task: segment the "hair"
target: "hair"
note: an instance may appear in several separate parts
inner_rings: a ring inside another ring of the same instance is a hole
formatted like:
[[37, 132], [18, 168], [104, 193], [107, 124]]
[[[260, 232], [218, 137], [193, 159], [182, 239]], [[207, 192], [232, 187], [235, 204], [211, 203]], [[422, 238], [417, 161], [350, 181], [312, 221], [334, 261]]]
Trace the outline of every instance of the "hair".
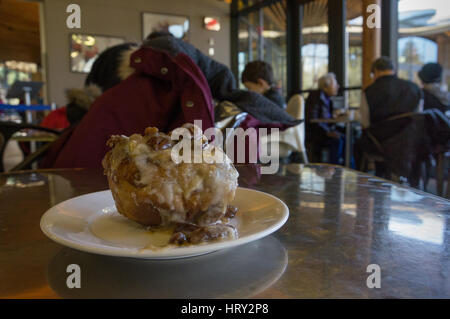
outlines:
[[322, 76], [318, 79], [318, 85], [319, 89], [323, 89], [331, 85], [333, 79], [336, 80], [336, 76], [334, 73], [330, 72]]
[[373, 72], [376, 70], [381, 71], [394, 70], [394, 65], [392, 61], [389, 57], [383, 56], [374, 61], [371, 68], [371, 72]]
[[172, 36], [174, 35], [167, 31], [154, 31], [148, 35], [147, 36], [145, 40], [150, 40], [161, 37], [174, 37]]
[[265, 80], [271, 87], [274, 83], [274, 79], [272, 66], [270, 64], [263, 61], [252, 61], [247, 64], [242, 74], [241, 78], [242, 82], [250, 82], [257, 83], [259, 78]]
[[84, 88], [80, 89], [70, 89], [66, 91], [67, 103], [66, 117], [71, 125], [73, 125], [81, 120], [95, 100], [98, 97], [105, 91], [117, 85], [134, 71], [130, 66], [128, 71], [124, 69], [123, 65], [129, 66], [129, 56], [133, 50], [137, 49], [137, 44], [133, 43], [125, 43], [108, 48], [101, 53], [95, 61], [86, 79]]
[[118, 72], [120, 64], [121, 64], [122, 56], [125, 52], [136, 47], [138, 45], [135, 43], [126, 43], [110, 47], [102, 52], [95, 61], [85, 81], [85, 86], [93, 84], [98, 86], [104, 91], [120, 83], [123, 79], [120, 78]]

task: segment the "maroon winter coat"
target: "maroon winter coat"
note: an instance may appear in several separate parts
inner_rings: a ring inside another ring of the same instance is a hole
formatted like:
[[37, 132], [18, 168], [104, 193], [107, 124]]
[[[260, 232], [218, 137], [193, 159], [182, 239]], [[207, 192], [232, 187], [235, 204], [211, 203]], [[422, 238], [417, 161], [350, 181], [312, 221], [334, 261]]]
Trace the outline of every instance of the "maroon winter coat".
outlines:
[[207, 82], [203, 74], [196, 64], [186, 54], [180, 53], [174, 57], [162, 51], [147, 47], [143, 47], [131, 55], [130, 65], [137, 71], [125, 80], [107, 91], [94, 102], [89, 111], [72, 133], [68, 133], [51, 151], [45, 160], [44, 167], [65, 168], [81, 167], [86, 168], [101, 168], [101, 161], [108, 150], [106, 142], [112, 134], [120, 134], [128, 136], [135, 133], [143, 134], [146, 127], [153, 126], [158, 128], [162, 131], [167, 132], [187, 122], [193, 123], [194, 120], [202, 120], [203, 130], [214, 126], [214, 117], [212, 96]]

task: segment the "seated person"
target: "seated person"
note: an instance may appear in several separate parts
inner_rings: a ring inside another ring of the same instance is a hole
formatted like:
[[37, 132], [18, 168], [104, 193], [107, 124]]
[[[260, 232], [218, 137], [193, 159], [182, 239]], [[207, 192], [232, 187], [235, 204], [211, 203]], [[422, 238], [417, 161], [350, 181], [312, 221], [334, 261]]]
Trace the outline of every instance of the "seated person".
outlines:
[[429, 109], [439, 109], [442, 113], [446, 114], [446, 112], [450, 111], [450, 99], [449, 92], [443, 89], [441, 85], [442, 79], [442, 67], [437, 63], [426, 63], [419, 72], [418, 75], [421, 80], [423, 84], [424, 110]]
[[66, 107], [61, 107], [52, 111], [46, 116], [44, 118], [40, 124], [40, 126], [52, 129], [58, 130], [62, 130], [70, 126], [70, 124], [68, 120], [67, 121]]
[[[367, 134], [373, 125], [388, 120], [392, 117], [407, 113], [419, 112], [423, 111], [423, 105], [422, 92], [418, 86], [412, 82], [398, 78], [392, 61], [387, 57], [380, 57], [373, 62], [372, 67], [372, 73], [375, 81], [363, 91], [360, 109], [360, 120], [361, 124], [364, 129], [360, 139], [357, 142], [355, 146], [355, 155], [357, 158], [358, 166], [361, 166], [363, 155], [364, 153], [384, 157], [387, 155], [380, 153], [380, 149], [374, 144], [368, 134]], [[388, 122], [382, 123], [383, 141], [379, 140], [380, 143], [398, 134], [399, 126], [400, 120], [392, 123]], [[385, 163], [377, 161], [375, 166], [377, 176], [384, 177], [388, 177], [388, 167]], [[375, 127], [371, 130], [380, 130]], [[396, 155], [391, 152], [389, 156]]]
[[321, 155], [323, 149], [328, 149], [329, 158], [328, 161], [333, 164], [340, 164], [340, 157], [343, 151], [344, 143], [344, 135], [338, 131], [335, 124], [325, 123], [311, 123], [311, 119], [329, 119], [333, 117], [333, 103], [330, 97], [338, 95], [339, 86], [334, 73], [329, 73], [319, 78], [318, 83], [319, 89], [310, 93], [305, 104], [305, 113], [306, 121], [305, 125], [306, 141], [306, 146], [309, 151], [311, 162], [322, 162]]
[[393, 116], [405, 113], [414, 112], [419, 112], [423, 110], [422, 92], [417, 85], [412, 82], [398, 78], [391, 59], [387, 57], [380, 57], [372, 64], [372, 71], [375, 81], [363, 91], [360, 109], [360, 119], [362, 127], [366, 128], [375, 123], [383, 121]]
[[[105, 91], [110, 89], [128, 77], [135, 70], [129, 70], [128, 63], [131, 52], [135, 50], [138, 45], [134, 43], [125, 43], [108, 48], [101, 53], [94, 63], [85, 81], [85, 86], [82, 88], [74, 88], [66, 90], [67, 106], [59, 108], [48, 115], [40, 125], [51, 128], [56, 128], [57, 123], [53, 119], [56, 112], [59, 116], [59, 120], [64, 123], [64, 130], [58, 139], [53, 144], [46, 156], [40, 164], [40, 168], [46, 168], [53, 167], [58, 156], [76, 128], [90, 108], [94, 101]], [[64, 121], [60, 120], [64, 114]]]
[[252, 61], [247, 64], [241, 76], [242, 82], [247, 89], [254, 92], [261, 94], [275, 103], [282, 108], [285, 108], [285, 103], [284, 99], [276, 88], [274, 80], [273, 71], [271, 65], [263, 61]]
[[100, 96], [103, 92], [119, 83], [129, 75], [123, 68], [119, 68], [123, 60], [130, 58], [127, 54], [138, 45], [134, 43], [126, 43], [111, 47], [102, 52], [93, 64], [91, 70], [88, 74], [83, 88], [74, 88], [66, 90], [67, 106], [61, 107], [49, 113], [43, 120], [40, 125], [44, 127], [55, 129], [65, 129], [72, 125], [76, 125], [84, 116], [96, 98]]
[[120, 83], [104, 92], [94, 103], [62, 147], [52, 166], [56, 168], [78, 167], [87, 168], [100, 168], [102, 159], [108, 150], [106, 142], [112, 134], [129, 136], [135, 133], [141, 134], [148, 127], [156, 127], [163, 132], [168, 132], [186, 123], [192, 123], [196, 120], [201, 120], [203, 130], [214, 126], [214, 118], [213, 99], [232, 102], [249, 115], [246, 120], [247, 127], [270, 127], [274, 125], [281, 128], [286, 128], [299, 123], [275, 104], [259, 94], [236, 89], [236, 82], [230, 69], [205, 55], [191, 45], [168, 34], [150, 35], [141, 47], [131, 54], [126, 67], [131, 68], [134, 72]]

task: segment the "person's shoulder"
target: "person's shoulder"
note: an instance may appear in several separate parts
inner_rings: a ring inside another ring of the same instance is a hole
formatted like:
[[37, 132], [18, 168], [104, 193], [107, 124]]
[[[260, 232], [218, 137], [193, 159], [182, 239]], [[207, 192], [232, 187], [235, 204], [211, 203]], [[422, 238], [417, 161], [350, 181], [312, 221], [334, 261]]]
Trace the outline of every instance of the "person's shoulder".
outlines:
[[280, 106], [283, 107], [284, 102], [285, 102], [283, 97], [277, 89], [273, 88], [271, 88], [264, 94], [266, 97], [273, 101]]
[[369, 85], [365, 88], [363, 89], [363, 93], [364, 92], [366, 93], [371, 91], [375, 87], [375, 83], [377, 82], [373, 82], [373, 83]]
[[421, 90], [417, 84], [409, 80], [404, 79], [396, 77], [396, 81], [403, 86], [404, 86], [416, 91], [420, 91]]
[[64, 107], [60, 107], [56, 109], [52, 112], [56, 113], [54, 114], [65, 115], [67, 110], [66, 106], [62, 106]]
[[308, 95], [307, 100], [312, 100], [319, 99], [320, 95], [320, 90], [315, 90], [311, 91]]

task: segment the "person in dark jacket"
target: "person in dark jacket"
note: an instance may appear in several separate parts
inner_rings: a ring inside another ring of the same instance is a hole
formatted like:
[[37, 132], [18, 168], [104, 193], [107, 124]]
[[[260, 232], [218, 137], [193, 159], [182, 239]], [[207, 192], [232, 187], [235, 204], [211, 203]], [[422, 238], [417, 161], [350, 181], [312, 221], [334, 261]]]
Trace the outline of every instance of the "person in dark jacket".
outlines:
[[442, 79], [442, 68], [440, 64], [436, 63], [426, 63], [418, 73], [418, 75], [421, 80], [423, 84], [424, 104], [424, 110], [431, 109], [437, 109], [445, 114], [450, 111], [450, 95], [448, 91], [443, 89], [441, 85]]
[[393, 63], [389, 57], [380, 57], [372, 64], [372, 73], [376, 81], [366, 88], [363, 93], [360, 109], [361, 121], [362, 128], [367, 128], [372, 124], [380, 122], [400, 114], [412, 112], [419, 112], [423, 110], [423, 104], [422, 93], [419, 87], [411, 81], [404, 80], [397, 77]]
[[275, 103], [282, 108], [285, 108], [285, 103], [284, 99], [281, 95], [276, 87], [273, 74], [273, 70], [270, 64], [263, 61], [252, 61], [247, 64], [241, 76], [242, 82], [247, 89], [254, 92], [261, 94]]
[[310, 123], [314, 119], [329, 119], [333, 118], [333, 104], [331, 97], [338, 95], [339, 86], [334, 73], [329, 73], [319, 78], [319, 90], [311, 92], [306, 100], [305, 109], [306, 123], [305, 121], [306, 146], [309, 151], [312, 162], [322, 162], [322, 150], [327, 148], [329, 157], [328, 162], [335, 164], [339, 164], [345, 140], [343, 134], [339, 132], [334, 124], [324, 123]]

